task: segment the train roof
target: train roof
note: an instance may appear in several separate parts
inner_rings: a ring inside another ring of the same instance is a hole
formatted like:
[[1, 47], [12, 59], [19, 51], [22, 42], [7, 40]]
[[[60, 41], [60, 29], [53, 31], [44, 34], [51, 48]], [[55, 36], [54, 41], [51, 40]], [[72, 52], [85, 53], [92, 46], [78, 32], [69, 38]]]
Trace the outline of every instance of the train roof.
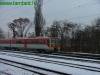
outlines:
[[56, 38], [60, 38], [58, 37], [45, 37], [39, 36], [41, 37], [37, 37], [29, 38], [22, 38], [20, 37], [16, 38], [12, 38], [0, 39], [1, 40], [9, 40], [13, 39], [11, 40], [18, 39], [45, 39]]

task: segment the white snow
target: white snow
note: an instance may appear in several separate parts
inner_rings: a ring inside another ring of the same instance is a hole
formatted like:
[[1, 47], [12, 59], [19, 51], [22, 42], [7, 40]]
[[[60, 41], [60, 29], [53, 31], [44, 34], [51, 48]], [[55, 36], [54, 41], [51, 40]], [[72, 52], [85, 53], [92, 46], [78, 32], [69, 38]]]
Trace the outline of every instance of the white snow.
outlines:
[[34, 75], [34, 73], [21, 69], [11, 66], [1, 63], [0, 64], [0, 75]]
[[[65, 66], [55, 64], [43, 62], [41, 62], [33, 60], [29, 60], [21, 58], [14, 57], [5, 55], [0, 55], [0, 58], [7, 59], [14, 61], [15, 61], [27, 64], [31, 65], [45, 68], [53, 70], [62, 72], [74, 75], [100, 75], [100, 72], [96, 72], [82, 69], [76, 68]], [[71, 60], [58, 59], [52, 58], [41, 57], [33, 55], [28, 55], [20, 54], [24, 56], [28, 56], [32, 57], [45, 59], [58, 61], [72, 63], [84, 65], [96, 67], [99, 67], [100, 69], [100, 64], [93, 63], [83, 62]]]
[[84, 61], [80, 61], [67, 59], [68, 60], [63, 59], [59, 59], [61, 58], [57, 59], [53, 58], [43, 57], [36, 55], [38, 56], [34, 55], [28, 55], [15, 53], [8, 53], [8, 55], [13, 55], [11, 54], [16, 55], [27, 56], [33, 58], [31, 57], [44, 59], [50, 60], [63, 62], [69, 63], [82, 65], [89, 66], [96, 67], [100, 68], [100, 64], [98, 63], [92, 63]]

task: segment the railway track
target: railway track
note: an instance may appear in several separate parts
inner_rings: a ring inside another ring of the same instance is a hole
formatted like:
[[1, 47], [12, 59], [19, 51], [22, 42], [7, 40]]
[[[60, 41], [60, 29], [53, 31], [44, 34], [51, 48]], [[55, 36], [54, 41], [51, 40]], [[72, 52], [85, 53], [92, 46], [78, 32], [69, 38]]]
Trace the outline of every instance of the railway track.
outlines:
[[[54, 71], [55, 70], [51, 70], [39, 67], [26, 64], [14, 61], [3, 59], [0, 58], [0, 63], [2, 63], [8, 65], [13, 66], [17, 68], [18, 68], [31, 72], [35, 75], [70, 75], [65, 73]], [[1, 72], [6, 75], [10, 75], [9, 74]]]
[[88, 53], [84, 53], [72, 52], [68, 52], [66, 53], [53, 53], [53, 55], [68, 56], [73, 57], [84, 58], [93, 59], [100, 60], [100, 54], [94, 54]]
[[[82, 55], [80, 54], [78, 55], [78, 53], [75, 53], [73, 54], [73, 53], [52, 53], [52, 54], [43, 54], [44, 53], [20, 52], [20, 51], [8, 51], [8, 50], [6, 50], [4, 52], [20, 53], [20, 54], [26, 54], [26, 55], [37, 55], [42, 57], [48, 57], [48, 58], [56, 58], [56, 59], [59, 59], [60, 58], [60, 59], [65, 59], [66, 60], [68, 59], [68, 60], [84, 61], [84, 62], [91, 62], [91, 63], [100, 63], [100, 60], [97, 59], [94, 59], [94, 58], [97, 58], [98, 57], [99, 58], [99, 55], [96, 55], [97, 57], [95, 57], [95, 55], [93, 56], [91, 55], [92, 57], [91, 58], [88, 58], [89, 57], [88, 54], [85, 54], [85, 55], [83, 54]], [[94, 57], [93, 59], [92, 57]], [[74, 54], [76, 54], [74, 55]], [[86, 56], [86, 57], [85, 57]]]
[[69, 66], [70, 67], [82, 69], [96, 72], [100, 72], [100, 67], [89, 66], [87, 65], [74, 63], [69, 62], [71, 63], [68, 62], [56, 60], [54, 60], [46, 58], [42, 58], [32, 57], [24, 55], [16, 54], [9, 54], [3, 53], [1, 54], [6, 54], [8, 56], [14, 57], [21, 58], [29, 60], [35, 60], [36, 61], [50, 63], [64, 66]]

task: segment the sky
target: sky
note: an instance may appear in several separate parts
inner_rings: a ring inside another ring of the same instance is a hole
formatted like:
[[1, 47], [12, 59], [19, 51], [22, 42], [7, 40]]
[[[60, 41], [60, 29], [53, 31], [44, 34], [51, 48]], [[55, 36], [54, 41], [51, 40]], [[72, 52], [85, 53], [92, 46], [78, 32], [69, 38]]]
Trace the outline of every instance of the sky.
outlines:
[[[68, 20], [73, 22], [82, 24], [84, 25], [89, 24], [97, 18], [100, 17], [100, 0], [44, 0], [43, 7], [43, 15], [46, 21], [46, 25], [48, 26], [51, 25], [54, 20]], [[19, 7], [11, 6], [0, 6], [0, 26], [6, 33], [8, 30], [7, 24], [13, 20], [20, 17], [24, 18], [28, 18], [32, 21], [34, 21], [34, 6], [17, 6]], [[7, 1], [12, 1], [10, 0], [4, 0]], [[15, 0], [17, 1], [19, 0]]]

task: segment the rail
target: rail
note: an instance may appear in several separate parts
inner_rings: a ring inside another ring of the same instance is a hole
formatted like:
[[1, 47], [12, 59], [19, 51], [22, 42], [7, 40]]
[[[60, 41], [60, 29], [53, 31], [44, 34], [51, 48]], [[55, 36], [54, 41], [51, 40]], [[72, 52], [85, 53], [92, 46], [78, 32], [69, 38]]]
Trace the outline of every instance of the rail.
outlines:
[[[61, 58], [61, 59], [66, 59], [67, 60], [67, 59], [70, 59], [70, 60], [85, 61], [85, 62], [91, 62], [92, 63], [93, 62], [93, 63], [100, 63], [100, 60], [99, 59], [94, 59], [97, 58], [97, 57], [100, 58], [99, 56], [99, 54], [95, 56], [96, 55], [90, 54], [94, 56], [91, 56], [91, 58], [89, 58], [88, 54], [85, 55], [82, 53], [82, 56], [81, 53], [79, 54], [79, 53], [75, 53], [75, 52], [74, 53], [52, 53], [52, 54], [44, 54], [44, 53], [32, 53], [32, 52], [22, 52], [22, 51], [10, 51], [10, 50], [3, 50], [3, 52], [20, 53], [20, 54], [26, 54], [26, 55], [37, 55], [42, 57], [55, 58], [58, 59]], [[96, 56], [98, 56], [96, 57]], [[93, 58], [92, 57], [93, 57]]]
[[23, 55], [17, 54], [19, 55], [15, 54], [6, 54], [9, 56], [20, 58], [26, 59], [29, 60], [35, 60], [36, 61], [49, 63], [56, 64], [64, 66], [67, 66], [77, 68], [83, 69], [91, 71], [100, 72], [100, 68], [98, 67], [89, 66], [80, 64], [73, 63], [63, 62], [65, 61], [61, 62], [63, 61], [53, 60], [47, 59], [41, 58], [43, 59], [34, 57], [29, 57], [25, 55]]
[[67, 74], [59, 72], [56, 71], [43, 68], [31, 65], [18, 62], [5, 59], [0, 58], [0, 63], [2, 63], [12, 66], [22, 69], [28, 71], [32, 72], [39, 75], [70, 75], [68, 74]]

